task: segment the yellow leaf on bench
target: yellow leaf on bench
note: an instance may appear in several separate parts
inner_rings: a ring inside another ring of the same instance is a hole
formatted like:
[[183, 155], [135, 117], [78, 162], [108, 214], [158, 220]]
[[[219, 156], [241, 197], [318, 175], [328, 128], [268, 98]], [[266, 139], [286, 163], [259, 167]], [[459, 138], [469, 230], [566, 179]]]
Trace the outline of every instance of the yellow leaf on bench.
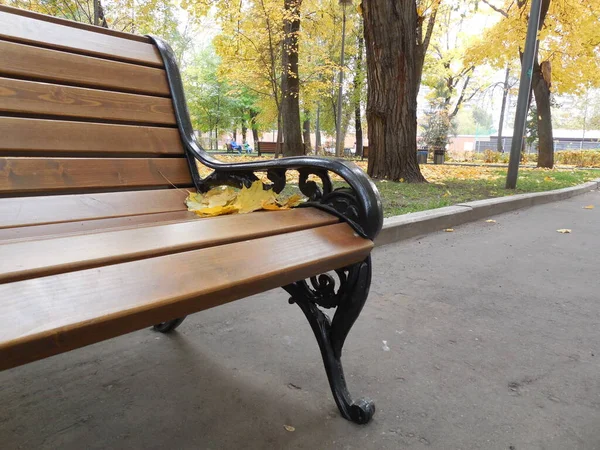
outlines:
[[279, 196], [272, 190], [264, 190], [262, 181], [255, 181], [249, 188], [243, 187], [241, 190], [226, 186], [216, 187], [205, 193], [190, 193], [185, 201], [189, 211], [195, 212], [199, 216], [206, 217], [237, 213], [243, 214], [262, 209], [269, 210], [274, 210], [289, 209], [299, 205], [303, 200], [302, 195], [294, 194], [287, 198]]
[[238, 194], [233, 205], [237, 208], [238, 213], [243, 214], [255, 211], [263, 208], [263, 204], [274, 203], [276, 199], [276, 195], [274, 191], [270, 190], [264, 190], [263, 185], [261, 181], [255, 181], [250, 188], [243, 187], [241, 191]]

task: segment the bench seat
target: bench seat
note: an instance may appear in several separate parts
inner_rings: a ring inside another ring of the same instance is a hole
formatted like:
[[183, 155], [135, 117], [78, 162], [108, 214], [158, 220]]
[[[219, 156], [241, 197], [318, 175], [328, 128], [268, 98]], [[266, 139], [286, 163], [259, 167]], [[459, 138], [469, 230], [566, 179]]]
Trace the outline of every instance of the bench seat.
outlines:
[[[227, 244], [206, 242], [183, 249], [176, 246], [166, 249], [170, 237], [176, 240], [187, 237], [193, 242], [194, 235], [177, 233], [173, 236], [168, 229], [184, 225], [195, 225], [196, 231], [213, 226], [215, 219], [151, 227], [133, 231], [150, 233], [132, 244], [137, 250], [136, 257], [121, 251], [123, 240], [132, 230], [104, 232], [73, 238], [72, 247], [65, 247], [65, 237], [0, 245], [1, 259], [12, 253], [17, 259], [16, 264], [3, 264], [0, 275], [3, 279], [0, 285], [0, 316], [4, 319], [0, 331], [0, 370], [5, 369], [70, 350], [261, 292], [365, 259], [372, 248], [372, 243], [360, 237], [346, 224], [325, 225], [327, 219], [321, 211], [307, 209], [302, 211], [308, 218], [314, 211], [316, 220], [323, 226], [301, 230], [301, 226], [275, 229], [272, 224], [281, 218], [284, 225], [295, 211], [271, 212], [247, 216], [272, 216], [271, 220], [262, 219], [266, 230], [281, 233], [270, 237], [232, 236]], [[35, 243], [54, 253], [36, 253], [44, 258], [42, 264], [35, 259]], [[155, 245], [157, 232], [165, 234], [159, 248]], [[199, 232], [198, 241], [211, 239]], [[78, 246], [77, 238], [90, 247]], [[136, 260], [122, 263], [117, 261], [132, 258]], [[256, 236], [262, 234], [257, 228], [252, 234]], [[17, 275], [10, 267], [20, 267]], [[54, 273], [49, 276], [40, 276], [40, 273]], [[61, 248], [74, 251], [57, 252]], [[220, 235], [215, 242], [224, 240]]]

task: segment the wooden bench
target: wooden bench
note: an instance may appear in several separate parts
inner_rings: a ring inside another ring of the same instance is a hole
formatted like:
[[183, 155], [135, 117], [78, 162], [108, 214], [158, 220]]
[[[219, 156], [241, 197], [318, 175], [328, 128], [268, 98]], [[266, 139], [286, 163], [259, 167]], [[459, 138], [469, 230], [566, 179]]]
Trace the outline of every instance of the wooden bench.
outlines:
[[255, 145], [257, 152], [258, 156], [262, 156], [262, 154], [276, 154], [277, 150], [277, 142], [256, 141]]
[[[156, 38], [135, 36], [0, 6], [0, 179], [0, 371], [154, 325], [157, 331], [168, 332], [178, 326], [186, 315], [282, 286], [304, 312], [318, 341], [334, 398], [343, 416], [358, 423], [367, 423], [375, 411], [372, 401], [350, 399], [340, 363], [343, 342], [366, 300], [370, 283], [372, 242], [382, 226], [381, 204], [376, 189], [360, 169], [349, 163], [305, 157], [225, 165], [207, 154], [195, 141], [174, 56], [167, 44]], [[217, 185], [247, 186], [257, 179], [255, 172], [266, 172], [274, 190], [283, 190], [288, 170], [298, 170], [300, 190], [310, 199], [302, 208], [200, 219], [185, 209], [186, 189], [206, 190]], [[349, 187], [332, 191], [329, 173], [334, 172], [346, 180]], [[200, 178], [197, 167], [198, 162], [214, 169], [210, 177]], [[332, 320], [320, 309], [337, 307]], [[308, 179], [311, 174], [321, 180], [322, 187]], [[338, 273], [337, 284], [327, 272], [334, 270]]]

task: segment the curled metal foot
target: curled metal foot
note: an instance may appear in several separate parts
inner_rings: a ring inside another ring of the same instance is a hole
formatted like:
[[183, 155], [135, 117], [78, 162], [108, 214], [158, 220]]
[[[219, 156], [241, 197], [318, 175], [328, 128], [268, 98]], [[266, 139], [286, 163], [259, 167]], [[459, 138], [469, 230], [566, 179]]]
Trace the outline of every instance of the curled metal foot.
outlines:
[[[335, 280], [328, 273], [309, 279], [310, 283], [304, 280], [285, 286], [284, 289], [291, 295], [290, 303], [297, 303], [307, 318], [318, 342], [332, 393], [339, 409], [343, 417], [359, 424], [367, 424], [375, 413], [375, 405], [371, 400], [362, 398], [357, 400], [352, 399], [348, 390], [341, 362], [342, 348], [347, 335], [363, 307], [367, 297], [371, 279], [371, 262], [369, 257], [365, 261], [337, 271], [340, 285], [336, 293], [335, 286]], [[332, 320], [318, 307], [328, 308], [338, 307]]]
[[184, 321], [185, 317], [184, 315], [184, 317], [171, 320], [170, 321], [162, 322], [153, 326], [153, 330], [156, 331], [163, 333], [168, 333], [174, 330]]

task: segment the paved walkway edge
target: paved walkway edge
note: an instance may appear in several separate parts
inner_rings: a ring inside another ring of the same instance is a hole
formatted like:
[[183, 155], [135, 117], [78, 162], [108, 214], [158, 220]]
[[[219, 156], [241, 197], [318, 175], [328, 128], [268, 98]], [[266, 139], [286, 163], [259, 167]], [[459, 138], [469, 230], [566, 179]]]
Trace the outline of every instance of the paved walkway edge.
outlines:
[[452, 206], [396, 216], [384, 219], [383, 229], [375, 241], [376, 247], [396, 242], [473, 221], [522, 208], [570, 198], [600, 188], [600, 178], [581, 185], [545, 192], [522, 194], [463, 203]]

